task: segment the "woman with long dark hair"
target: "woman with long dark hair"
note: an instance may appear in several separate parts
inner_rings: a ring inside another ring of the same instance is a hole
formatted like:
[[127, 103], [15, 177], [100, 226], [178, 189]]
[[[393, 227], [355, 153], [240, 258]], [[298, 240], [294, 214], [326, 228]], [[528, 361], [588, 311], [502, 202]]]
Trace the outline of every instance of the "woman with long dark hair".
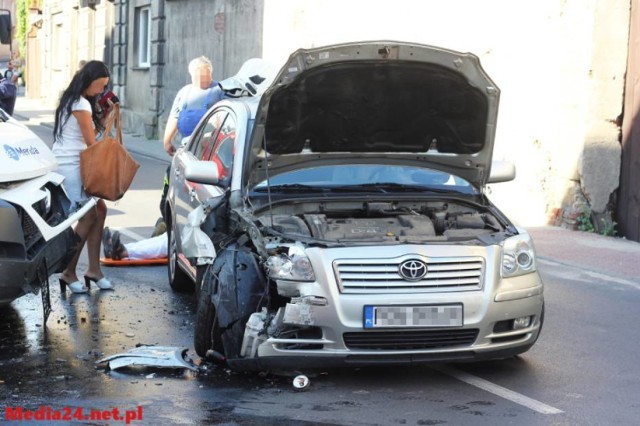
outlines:
[[[109, 69], [102, 61], [88, 61], [75, 75], [68, 86], [64, 91], [55, 113], [53, 152], [57, 159], [59, 166], [57, 172], [65, 176], [63, 185], [73, 205], [73, 209], [89, 201], [90, 197], [84, 192], [80, 172], [80, 152], [97, 142], [96, 135], [103, 127], [96, 100], [106, 90], [110, 77]], [[113, 289], [112, 283], [102, 274], [99, 261], [101, 240], [107, 209], [105, 202], [100, 198], [95, 205], [77, 224], [75, 231], [80, 240], [75, 254], [59, 278], [62, 293], [67, 286], [74, 293], [86, 293], [92, 281], [101, 289]], [[81, 283], [76, 272], [77, 263], [85, 241], [87, 245], [88, 267], [84, 277], [85, 284]]]

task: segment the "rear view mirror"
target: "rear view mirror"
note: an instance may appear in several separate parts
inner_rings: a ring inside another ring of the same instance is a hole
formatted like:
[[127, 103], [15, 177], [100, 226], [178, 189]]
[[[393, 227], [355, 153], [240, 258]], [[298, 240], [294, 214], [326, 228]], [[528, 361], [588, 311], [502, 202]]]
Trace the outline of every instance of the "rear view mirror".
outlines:
[[490, 175], [487, 183], [495, 183], [506, 182], [514, 180], [516, 175], [516, 171], [515, 166], [512, 162], [508, 161], [494, 161], [492, 163]]

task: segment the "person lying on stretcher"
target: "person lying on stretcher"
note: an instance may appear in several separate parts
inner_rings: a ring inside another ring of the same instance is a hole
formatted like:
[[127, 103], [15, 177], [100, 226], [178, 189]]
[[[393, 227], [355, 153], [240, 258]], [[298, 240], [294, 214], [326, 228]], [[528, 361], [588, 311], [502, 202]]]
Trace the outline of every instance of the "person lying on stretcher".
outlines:
[[121, 260], [125, 259], [134, 260], [141, 260], [166, 258], [168, 251], [168, 239], [165, 231], [166, 227], [163, 220], [159, 219], [156, 225], [153, 236], [150, 238], [135, 242], [126, 244], [121, 243], [119, 230], [112, 233], [109, 228], [105, 227], [103, 233], [103, 250], [105, 258], [116, 260]]

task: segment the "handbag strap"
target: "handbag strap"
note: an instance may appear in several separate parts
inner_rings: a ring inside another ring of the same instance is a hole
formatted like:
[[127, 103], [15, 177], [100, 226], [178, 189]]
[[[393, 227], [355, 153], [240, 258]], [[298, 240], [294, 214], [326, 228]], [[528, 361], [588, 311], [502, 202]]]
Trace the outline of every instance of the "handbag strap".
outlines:
[[113, 126], [115, 123], [116, 136], [116, 140], [121, 144], [123, 143], [122, 132], [120, 118], [120, 107], [119, 103], [115, 103], [111, 112], [109, 113], [105, 127], [104, 135], [110, 135]]

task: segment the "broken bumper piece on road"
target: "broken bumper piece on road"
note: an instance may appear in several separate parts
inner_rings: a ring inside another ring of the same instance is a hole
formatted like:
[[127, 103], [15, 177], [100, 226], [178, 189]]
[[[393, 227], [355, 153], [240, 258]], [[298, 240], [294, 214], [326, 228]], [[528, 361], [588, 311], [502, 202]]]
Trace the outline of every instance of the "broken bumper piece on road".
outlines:
[[107, 363], [108, 369], [113, 370], [126, 367], [140, 366], [162, 368], [186, 368], [196, 372], [197, 367], [192, 363], [185, 360], [185, 355], [189, 348], [156, 346], [142, 346], [123, 353], [113, 355], [96, 361], [96, 364], [100, 364]]

